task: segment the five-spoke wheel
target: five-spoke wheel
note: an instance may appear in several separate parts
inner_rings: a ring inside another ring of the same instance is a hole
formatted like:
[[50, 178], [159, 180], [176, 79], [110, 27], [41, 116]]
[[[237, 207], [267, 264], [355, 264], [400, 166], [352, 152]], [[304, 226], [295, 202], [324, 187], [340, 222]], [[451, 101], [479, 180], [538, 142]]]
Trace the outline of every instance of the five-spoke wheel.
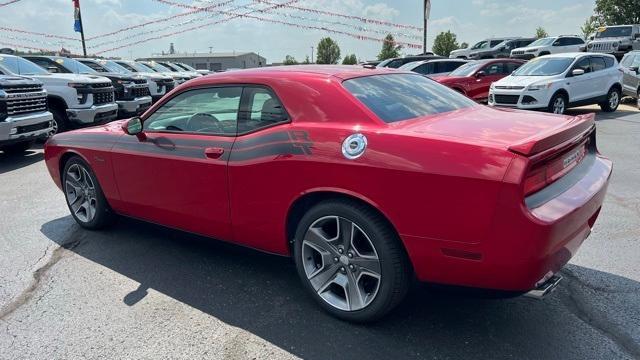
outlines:
[[407, 291], [411, 272], [405, 252], [395, 231], [382, 216], [366, 205], [354, 201], [338, 199], [319, 203], [308, 211], [300, 221], [295, 239], [294, 255], [299, 274], [308, 290], [324, 309], [345, 320], [364, 322], [378, 319], [398, 304]]

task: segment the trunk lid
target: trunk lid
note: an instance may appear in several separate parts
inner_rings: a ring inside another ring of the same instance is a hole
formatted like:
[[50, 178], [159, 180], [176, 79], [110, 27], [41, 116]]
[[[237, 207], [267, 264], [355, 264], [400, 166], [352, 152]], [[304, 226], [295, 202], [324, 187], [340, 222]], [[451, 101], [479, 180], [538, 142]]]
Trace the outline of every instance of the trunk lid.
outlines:
[[468, 143], [475, 143], [502, 148], [524, 156], [530, 157], [561, 145], [572, 140], [585, 137], [595, 125], [595, 114], [589, 114], [574, 116], [561, 116], [552, 114], [508, 109], [497, 109], [484, 106], [474, 106], [462, 110], [393, 123], [388, 125], [396, 131], [437, 137], [452, 138]]

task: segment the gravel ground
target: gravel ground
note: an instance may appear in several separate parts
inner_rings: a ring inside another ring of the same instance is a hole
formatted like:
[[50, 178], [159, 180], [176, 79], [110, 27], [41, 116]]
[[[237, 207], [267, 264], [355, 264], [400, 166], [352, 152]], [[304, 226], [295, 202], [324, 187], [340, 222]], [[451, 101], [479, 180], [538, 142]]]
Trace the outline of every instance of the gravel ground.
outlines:
[[[358, 326], [338, 321], [324, 314], [302, 290], [289, 260], [123, 218], [110, 232], [88, 232], [77, 227], [69, 215], [61, 192], [54, 186], [44, 166], [42, 150], [37, 149], [22, 157], [0, 157], [0, 359], [134, 358], [145, 359], [242, 359], [246, 358], [279, 359], [300, 357], [313, 359], [370, 358], [462, 359], [467, 358], [516, 359], [640, 359], [640, 164], [640, 112], [626, 105], [614, 114], [598, 114], [599, 150], [614, 160], [614, 174], [605, 205], [593, 233], [563, 272], [565, 280], [554, 294], [543, 301], [521, 298], [503, 300], [489, 299], [472, 292], [428, 286], [418, 287], [400, 308], [376, 325]], [[571, 113], [586, 113], [597, 108], [580, 108]]]

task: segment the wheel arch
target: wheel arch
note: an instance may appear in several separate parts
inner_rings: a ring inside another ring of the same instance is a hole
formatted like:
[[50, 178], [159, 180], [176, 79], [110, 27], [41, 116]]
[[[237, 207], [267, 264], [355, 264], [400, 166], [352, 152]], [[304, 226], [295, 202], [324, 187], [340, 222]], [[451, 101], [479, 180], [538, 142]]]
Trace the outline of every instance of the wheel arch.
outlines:
[[568, 106], [570, 101], [570, 99], [569, 94], [567, 90], [563, 88], [559, 88], [561, 89], [556, 90], [551, 97], [552, 100], [556, 95], [561, 94], [564, 96], [567, 103], [566, 106]]
[[623, 92], [622, 85], [618, 82], [617, 82], [613, 84], [612, 85], [609, 90], [614, 88], [618, 90], [620, 93], [621, 96], [622, 94], [622, 90]]
[[403, 243], [399, 232], [389, 217], [381, 208], [377, 203], [363, 195], [350, 191], [342, 189], [326, 188], [324, 189], [316, 189], [303, 193], [292, 202], [288, 208], [285, 225], [285, 230], [287, 245], [290, 254], [293, 253], [292, 248], [294, 241], [295, 234], [298, 225], [305, 213], [314, 206], [324, 201], [339, 199], [348, 200], [356, 202], [366, 206], [378, 214], [397, 235], [400, 240], [406, 253], [406, 248]]
[[64, 174], [64, 169], [66, 164], [72, 157], [76, 156], [80, 158], [85, 162], [88, 164], [90, 164], [87, 158], [79, 152], [69, 149], [60, 156], [60, 159], [58, 163], [58, 171], [60, 178], [61, 183], [62, 183]]
[[66, 110], [68, 107], [66, 102], [62, 97], [55, 95], [48, 95], [47, 98], [48, 102], [51, 107], [60, 107], [61, 110]]

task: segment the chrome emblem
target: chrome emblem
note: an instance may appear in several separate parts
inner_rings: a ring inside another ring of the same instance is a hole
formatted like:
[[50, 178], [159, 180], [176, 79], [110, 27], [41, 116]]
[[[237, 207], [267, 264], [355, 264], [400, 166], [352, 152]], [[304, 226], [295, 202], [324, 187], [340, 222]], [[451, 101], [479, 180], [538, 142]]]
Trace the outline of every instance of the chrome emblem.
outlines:
[[363, 155], [366, 149], [368, 143], [365, 135], [358, 133], [349, 136], [343, 141], [342, 148], [342, 152], [345, 157], [350, 160], [356, 159]]

